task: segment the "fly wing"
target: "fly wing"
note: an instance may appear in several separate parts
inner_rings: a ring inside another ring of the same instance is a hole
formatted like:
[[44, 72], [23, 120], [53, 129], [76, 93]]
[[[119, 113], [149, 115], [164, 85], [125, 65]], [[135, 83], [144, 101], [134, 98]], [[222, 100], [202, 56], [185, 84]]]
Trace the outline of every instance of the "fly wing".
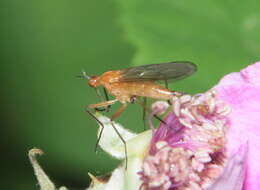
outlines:
[[194, 64], [190, 62], [186, 61], [178, 61], [176, 62], [172, 62], [156, 64], [152, 64], [134, 67], [122, 70], [121, 76], [119, 80], [120, 81], [130, 82], [131, 81], [146, 81], [167, 80], [177, 80], [182, 79], [192, 74], [197, 70], [197, 66]]

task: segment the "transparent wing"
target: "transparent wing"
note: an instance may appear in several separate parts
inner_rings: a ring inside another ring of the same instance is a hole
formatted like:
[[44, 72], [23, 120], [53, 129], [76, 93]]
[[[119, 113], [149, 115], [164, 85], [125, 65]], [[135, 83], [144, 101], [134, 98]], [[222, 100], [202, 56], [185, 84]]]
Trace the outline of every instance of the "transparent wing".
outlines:
[[121, 76], [119, 80], [120, 81], [130, 82], [131, 81], [146, 81], [167, 80], [177, 80], [182, 79], [192, 74], [197, 70], [197, 66], [194, 64], [190, 62], [186, 61], [176, 61], [178, 62], [173, 62], [156, 64], [152, 64], [134, 67], [122, 70]]

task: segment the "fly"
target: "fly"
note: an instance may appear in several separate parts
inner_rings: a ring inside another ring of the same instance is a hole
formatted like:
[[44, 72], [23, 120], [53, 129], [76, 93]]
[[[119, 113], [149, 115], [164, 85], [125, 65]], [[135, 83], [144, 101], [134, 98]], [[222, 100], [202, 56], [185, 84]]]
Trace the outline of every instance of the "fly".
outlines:
[[[91, 113], [89, 109], [94, 109], [107, 108], [118, 101], [123, 105], [112, 115], [111, 120], [112, 125], [116, 132], [119, 136], [125, 146], [125, 152], [126, 150], [126, 144], [124, 140], [115, 127], [112, 121], [116, 119], [127, 107], [128, 103], [135, 103], [138, 97], [144, 97], [144, 103], [141, 105], [145, 108], [146, 97], [147, 98], [162, 100], [169, 100], [177, 95], [181, 95], [182, 94], [175, 91], [169, 90], [167, 86], [168, 82], [166, 81], [171, 80], [176, 81], [187, 77], [194, 73], [197, 69], [196, 65], [191, 62], [187, 61], [177, 61], [173, 62], [164, 63], [156, 64], [152, 64], [140, 66], [119, 70], [108, 71], [98, 76], [93, 76], [91, 77], [87, 76], [85, 72], [83, 72], [83, 78], [88, 79], [89, 86], [95, 88], [98, 95], [100, 96], [100, 92], [96, 88], [100, 86], [104, 87], [104, 91], [108, 101], [103, 101], [99, 103], [89, 105], [87, 111], [93, 117], [104, 127], [102, 123]], [[112, 100], [108, 100], [107, 92], [116, 98]], [[157, 81], [164, 81], [167, 87], [165, 87], [157, 83]], [[100, 139], [102, 132], [102, 128], [99, 137], [97, 141], [97, 146]]]

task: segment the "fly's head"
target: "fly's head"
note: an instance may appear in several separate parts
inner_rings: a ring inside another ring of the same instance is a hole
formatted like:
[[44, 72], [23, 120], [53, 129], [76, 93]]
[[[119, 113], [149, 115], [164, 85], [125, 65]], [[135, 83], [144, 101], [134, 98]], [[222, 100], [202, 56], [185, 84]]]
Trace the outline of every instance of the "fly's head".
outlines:
[[88, 75], [87, 75], [85, 71], [82, 71], [82, 75], [79, 75], [78, 78], [80, 78], [88, 80], [88, 85], [91, 87], [95, 88], [100, 85], [100, 77], [96, 76], [92, 76], [92, 77]]
[[96, 76], [94, 76], [90, 78], [88, 82], [89, 86], [95, 88], [100, 85], [100, 80], [99, 82], [100, 77]]

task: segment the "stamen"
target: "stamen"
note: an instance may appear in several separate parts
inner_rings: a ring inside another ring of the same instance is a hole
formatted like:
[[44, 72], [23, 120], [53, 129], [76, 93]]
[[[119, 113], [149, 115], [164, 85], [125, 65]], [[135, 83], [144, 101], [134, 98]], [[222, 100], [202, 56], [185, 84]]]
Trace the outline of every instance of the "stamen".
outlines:
[[184, 95], [180, 97], [176, 97], [172, 100], [173, 112], [168, 115], [165, 120], [167, 125], [162, 124], [155, 132], [152, 141], [150, 152], [144, 159], [143, 170], [140, 175], [143, 182], [142, 186], [149, 190], [167, 190], [170, 188], [178, 190], [200, 190], [212, 183], [221, 173], [226, 162], [226, 154], [225, 150], [226, 139], [225, 135], [228, 127], [229, 122], [226, 116], [230, 111], [229, 107], [217, 99], [216, 92], [210, 91], [204, 94], [199, 94], [194, 96]]

